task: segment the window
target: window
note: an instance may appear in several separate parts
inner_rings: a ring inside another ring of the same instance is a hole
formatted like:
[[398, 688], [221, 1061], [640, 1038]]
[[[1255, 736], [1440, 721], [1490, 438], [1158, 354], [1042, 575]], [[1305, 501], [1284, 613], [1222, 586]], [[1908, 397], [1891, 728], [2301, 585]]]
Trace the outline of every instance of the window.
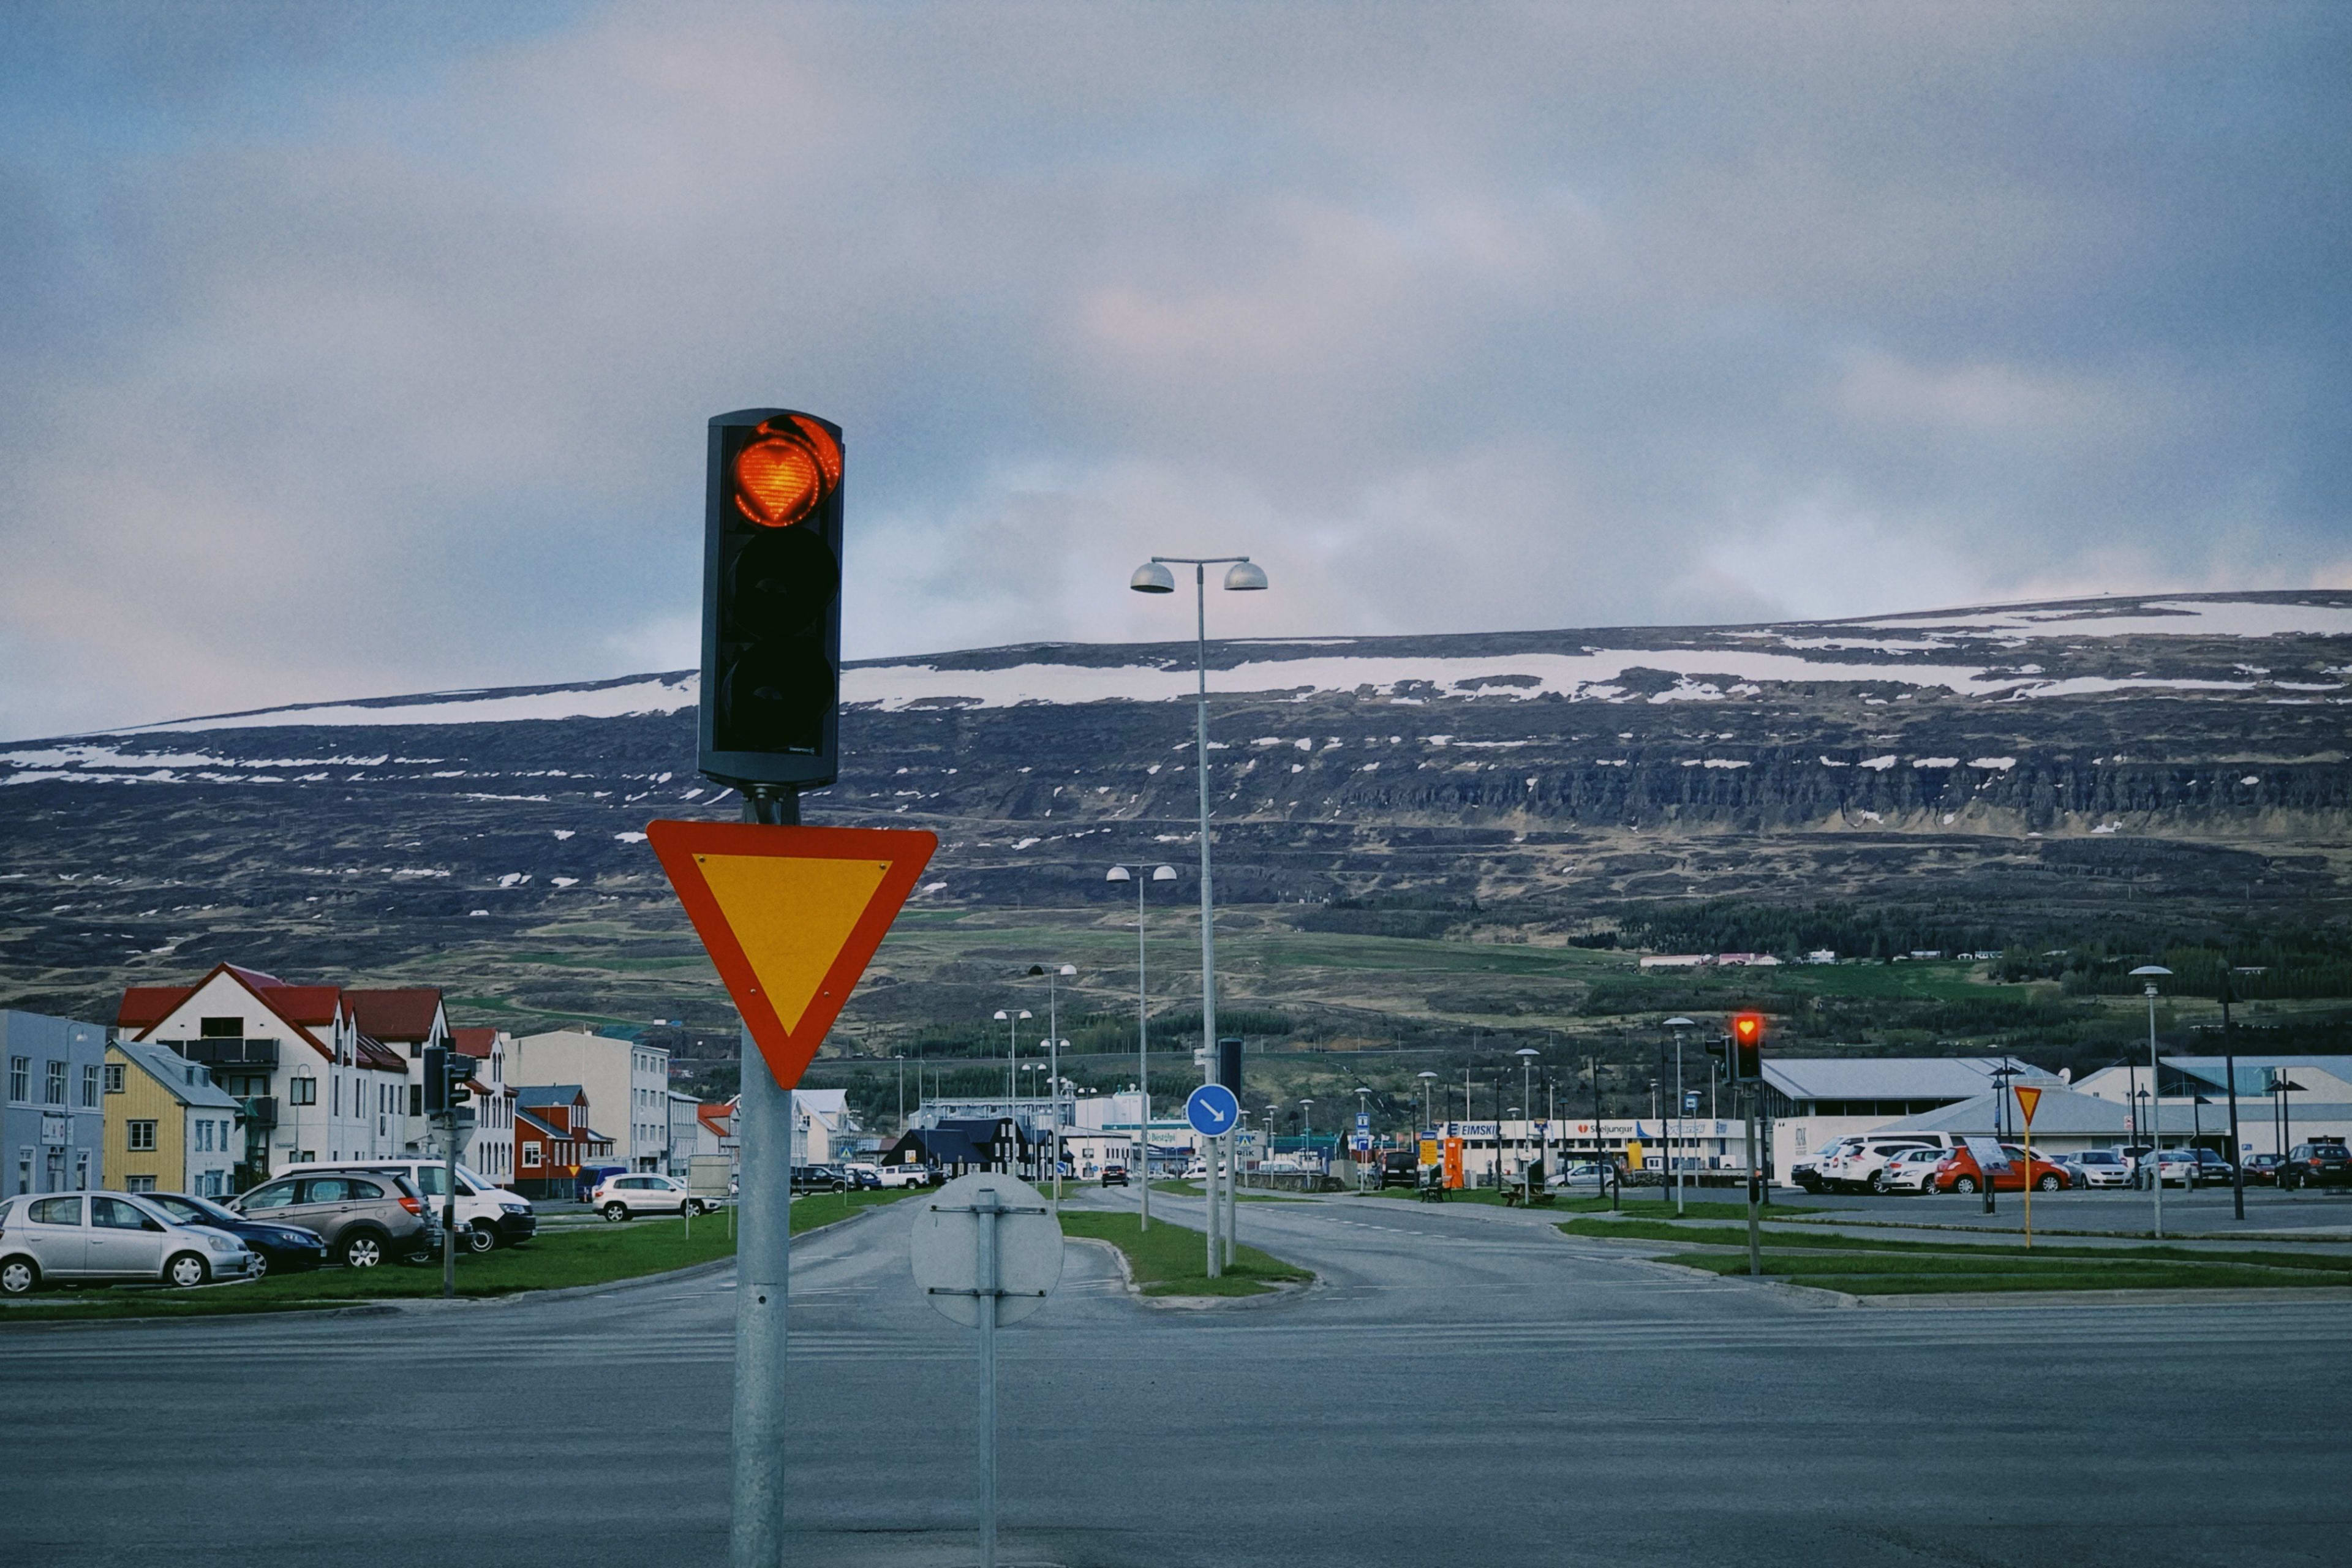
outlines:
[[50, 1059], [45, 1064], [44, 1104], [63, 1106], [67, 1100], [68, 1062], [58, 1059]]
[[524, 1169], [538, 1169], [541, 1163], [541, 1150], [539, 1144], [533, 1142], [523, 1144], [521, 1151], [521, 1164]]
[[120, 1063], [108, 1063], [104, 1069], [105, 1092], [111, 1094], [124, 1092], [123, 1065]]
[[9, 1058], [8, 1087], [8, 1099], [13, 1102], [24, 1102], [29, 1099], [29, 1078], [30, 1058], [23, 1056], [14, 1056]]
[[134, 1120], [126, 1121], [127, 1149], [137, 1152], [152, 1152], [156, 1146], [156, 1122], [152, 1120]]
[[342, 1114], [341, 1088], [341, 1080], [339, 1076], [331, 1075], [331, 1114], [339, 1117]]
[[142, 1230], [161, 1228], [136, 1206], [117, 1198], [100, 1196], [89, 1200], [91, 1206], [91, 1224], [98, 1227], [130, 1230]]
[[217, 1170], [208, 1170], [203, 1173], [200, 1184], [200, 1196], [215, 1197], [225, 1195], [224, 1173]]
[[77, 1151], [75, 1185], [78, 1190], [87, 1190], [90, 1184], [90, 1152], [87, 1149]]
[[196, 1152], [212, 1152], [213, 1123], [209, 1119], [198, 1119], [194, 1124]]
[[[295, 1106], [309, 1106], [316, 1104], [316, 1079], [307, 1074], [293, 1077], [289, 1083], [289, 1104]], [[306, 1161], [310, 1156], [306, 1153], [302, 1156]]]
[[81, 1075], [79, 1105], [81, 1109], [94, 1109], [100, 1104], [100, 1068], [95, 1064], [84, 1064]]
[[127, 1178], [125, 1190], [131, 1193], [149, 1193], [156, 1190], [156, 1177], [151, 1174], [146, 1175], [131, 1175]]
[[79, 1226], [82, 1222], [83, 1199], [79, 1196], [47, 1198], [29, 1205], [26, 1211], [27, 1219], [33, 1224], [68, 1226]]
[[202, 1037], [238, 1037], [244, 1036], [244, 1019], [240, 1016], [207, 1016], [201, 1018], [199, 1032]]
[[413, 1117], [422, 1116], [424, 1112], [423, 1093], [423, 1084], [410, 1085], [408, 1114]]

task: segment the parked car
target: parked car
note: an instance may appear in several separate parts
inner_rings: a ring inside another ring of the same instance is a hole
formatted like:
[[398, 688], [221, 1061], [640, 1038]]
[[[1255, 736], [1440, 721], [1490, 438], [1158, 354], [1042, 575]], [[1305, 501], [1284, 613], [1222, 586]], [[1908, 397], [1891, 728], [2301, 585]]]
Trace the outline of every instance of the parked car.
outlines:
[[821, 1164], [796, 1165], [792, 1168], [791, 1189], [796, 1192], [837, 1192], [848, 1190], [848, 1178], [837, 1165]]
[[277, 1176], [236, 1199], [229, 1206], [247, 1216], [310, 1229], [323, 1236], [331, 1255], [346, 1268], [375, 1268], [388, 1258], [416, 1264], [431, 1262], [442, 1240], [441, 1226], [422, 1196], [404, 1177], [386, 1172], [339, 1173]]
[[1792, 1163], [1790, 1174], [1792, 1181], [1808, 1192], [1817, 1194], [1824, 1190], [1827, 1184], [1823, 1170], [1824, 1165], [1832, 1165], [1848, 1153], [1860, 1147], [1864, 1140], [1860, 1135], [1849, 1135], [1832, 1141], [1815, 1151], [1811, 1159]]
[[[2028, 1169], [2024, 1152], [2021, 1146], [2001, 1144], [2009, 1163], [1991, 1174], [1994, 1191], [2024, 1191], [2030, 1182], [2034, 1190], [2050, 1193], [2067, 1189], [2074, 1182], [2063, 1165], [2036, 1155]], [[1985, 1173], [1965, 1144], [1945, 1155], [1931, 1179], [1934, 1190], [1940, 1192], [1974, 1193], [1983, 1190]]]
[[154, 1192], [140, 1194], [177, 1224], [209, 1227], [238, 1237], [256, 1257], [252, 1274], [257, 1278], [270, 1271], [295, 1272], [319, 1268], [327, 1260], [328, 1247], [320, 1234], [304, 1227], [254, 1221], [208, 1198], [175, 1193]]
[[1586, 1161], [1565, 1165], [1554, 1170], [1548, 1179], [1548, 1186], [1560, 1188], [1599, 1184], [1605, 1173], [1605, 1167], [1596, 1162]]
[[180, 1224], [139, 1194], [99, 1192], [46, 1195], [19, 1194], [0, 1204], [0, 1295], [24, 1296], [47, 1283], [151, 1282], [191, 1289], [218, 1279], [251, 1278], [256, 1256], [236, 1236], [210, 1227]]
[[1191, 1180], [1204, 1180], [1208, 1174], [1207, 1165], [1203, 1162], [1196, 1160], [1189, 1163], [1184, 1166], [1181, 1174], [1182, 1179]]
[[[536, 1212], [530, 1201], [518, 1193], [502, 1187], [460, 1163], [457, 1168], [457, 1217], [459, 1245], [475, 1253], [485, 1253], [500, 1245], [519, 1245], [536, 1234]], [[436, 1224], [442, 1219], [447, 1168], [445, 1161], [419, 1159], [390, 1159], [371, 1161], [315, 1162], [285, 1165], [278, 1174], [351, 1172], [393, 1173], [404, 1178], [417, 1194], [425, 1199]]]
[[866, 1162], [852, 1162], [843, 1164], [844, 1174], [854, 1190], [880, 1190], [884, 1184], [879, 1168], [874, 1163]]
[[609, 1177], [593, 1193], [591, 1205], [608, 1221], [614, 1222], [652, 1215], [690, 1215], [716, 1211], [721, 1206], [717, 1201], [695, 1195], [682, 1180], [660, 1174], [639, 1173]]
[[1948, 1152], [1939, 1148], [1918, 1148], [1903, 1151], [1889, 1159], [1879, 1173], [1874, 1190], [1891, 1193], [1899, 1192], [1924, 1194], [1933, 1190], [1931, 1184], [1939, 1166], [1948, 1156]]
[[2352, 1187], [2352, 1152], [2342, 1139], [2315, 1139], [2292, 1147], [2278, 1172], [2278, 1183], [2284, 1189], [2294, 1190], [2305, 1187]]
[[2210, 1148], [2199, 1146], [2191, 1151], [2198, 1163], [2197, 1181], [2201, 1185], [2235, 1185], [2236, 1170], [2226, 1159]]
[[2086, 1150], [2063, 1158], [2074, 1173], [2079, 1185], [2088, 1188], [2119, 1188], [2130, 1185], [2132, 1178], [2131, 1166], [2122, 1154], [2113, 1150]]
[[1895, 1136], [1868, 1140], [1822, 1170], [1824, 1184], [1832, 1190], [1882, 1192], [1886, 1190], [1884, 1173], [1888, 1163], [1901, 1155], [1916, 1151], [1936, 1148], [1934, 1143], [1923, 1138]]
[[1117, 1186], [1125, 1187], [1130, 1184], [1127, 1168], [1122, 1164], [1112, 1163], [1103, 1166], [1099, 1183], [1105, 1187]]
[[2167, 1148], [2143, 1154], [2137, 1163], [2137, 1180], [2136, 1185], [2146, 1186], [2152, 1173], [2165, 1184], [2192, 1188], [2200, 1182], [2200, 1163], [2193, 1151], [2183, 1148]]
[[2244, 1163], [2246, 1183], [2250, 1185], [2262, 1184], [2279, 1185], [2279, 1172], [2284, 1162], [2280, 1155], [2273, 1153], [2260, 1153], [2248, 1156]]
[[879, 1184], [886, 1189], [928, 1186], [936, 1183], [938, 1173], [929, 1166], [919, 1163], [902, 1163], [895, 1165], [886, 1164], [878, 1166]]

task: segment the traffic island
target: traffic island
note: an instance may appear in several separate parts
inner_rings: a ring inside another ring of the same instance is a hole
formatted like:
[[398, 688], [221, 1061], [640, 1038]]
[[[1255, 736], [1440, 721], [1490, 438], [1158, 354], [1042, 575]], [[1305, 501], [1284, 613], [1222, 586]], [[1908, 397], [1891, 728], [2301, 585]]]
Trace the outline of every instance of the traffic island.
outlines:
[[[1761, 1261], [1766, 1278], [1861, 1298], [1994, 1292], [2352, 1288], [2352, 1257], [2332, 1254], [2148, 1246], [2092, 1247], [1895, 1240], [1774, 1230], [1764, 1233]], [[1748, 1275], [1745, 1228], [1581, 1218], [1560, 1223], [1559, 1230], [1573, 1237], [1672, 1242], [1690, 1247], [1658, 1259], [1720, 1276]]]
[[[459, 1252], [456, 1282], [457, 1297], [478, 1299], [606, 1284], [700, 1267], [731, 1258], [736, 1249], [730, 1215], [722, 1213], [685, 1220], [668, 1217], [544, 1230], [526, 1245], [478, 1255]], [[364, 1270], [333, 1268], [185, 1290], [133, 1286], [52, 1290], [0, 1303], [0, 1323], [177, 1317], [361, 1308], [374, 1304], [436, 1299], [441, 1295], [442, 1275], [437, 1254], [431, 1267], [387, 1263]], [[841, 1222], [872, 1207], [895, 1202], [915, 1189], [806, 1195], [792, 1205], [792, 1229], [795, 1235]]]
[[1065, 1237], [1106, 1242], [1119, 1251], [1129, 1283], [1141, 1295], [1152, 1298], [1234, 1298], [1257, 1296], [1305, 1286], [1314, 1279], [1314, 1273], [1245, 1245], [1237, 1247], [1234, 1260], [1214, 1279], [1206, 1275], [1206, 1242], [1203, 1233], [1160, 1219], [1146, 1232], [1134, 1213], [1064, 1210], [1060, 1219]]

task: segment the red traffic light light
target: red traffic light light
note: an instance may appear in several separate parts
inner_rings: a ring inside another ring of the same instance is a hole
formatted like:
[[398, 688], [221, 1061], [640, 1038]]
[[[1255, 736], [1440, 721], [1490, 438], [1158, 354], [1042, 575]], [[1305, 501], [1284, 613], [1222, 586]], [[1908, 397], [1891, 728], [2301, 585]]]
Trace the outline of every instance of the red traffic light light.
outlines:
[[1752, 1047], [1759, 1044], [1763, 1034], [1764, 1021], [1762, 1015], [1751, 1012], [1736, 1015], [1731, 1022], [1734, 1037], [1740, 1045]]
[[1758, 1013], [1747, 1012], [1734, 1016], [1729, 1022], [1733, 1049], [1732, 1077], [1737, 1080], [1752, 1081], [1760, 1079], [1760, 1047], [1764, 1034], [1764, 1016]]
[[841, 482], [843, 465], [841, 448], [829, 431], [803, 415], [788, 414], [762, 422], [734, 458], [730, 472], [733, 504], [745, 519], [761, 528], [789, 528], [810, 515]]

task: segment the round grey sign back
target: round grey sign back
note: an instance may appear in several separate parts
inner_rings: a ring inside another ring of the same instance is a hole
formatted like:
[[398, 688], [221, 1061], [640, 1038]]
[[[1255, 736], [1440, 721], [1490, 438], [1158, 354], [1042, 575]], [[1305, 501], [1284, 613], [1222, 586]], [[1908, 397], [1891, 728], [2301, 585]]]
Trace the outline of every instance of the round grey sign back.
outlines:
[[[1041, 1194], [1016, 1177], [1000, 1173], [982, 1173], [957, 1178], [936, 1192], [912, 1200], [921, 1206], [911, 1231], [910, 1259], [915, 1280], [935, 1308], [958, 1323], [975, 1328], [982, 1322], [982, 1289], [998, 1289], [996, 1323], [1013, 1323], [1035, 1312], [1059, 1280], [1063, 1260], [1063, 1237]], [[993, 1225], [994, 1279], [983, 1279], [982, 1226]], [[980, 1212], [991, 1206], [998, 1211], [992, 1216]]]

